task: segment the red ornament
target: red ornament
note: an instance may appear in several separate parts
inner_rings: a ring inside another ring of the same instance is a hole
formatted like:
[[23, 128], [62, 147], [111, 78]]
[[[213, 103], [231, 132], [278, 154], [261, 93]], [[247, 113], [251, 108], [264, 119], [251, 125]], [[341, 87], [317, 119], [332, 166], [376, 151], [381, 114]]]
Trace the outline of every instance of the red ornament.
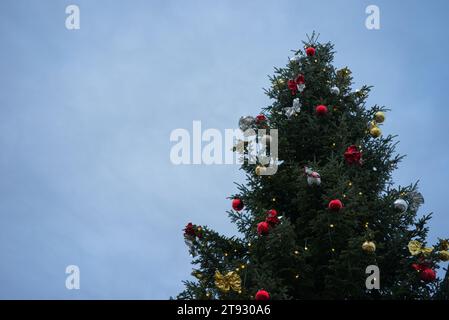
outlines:
[[270, 298], [270, 297], [269, 293], [265, 290], [262, 289], [262, 290], [257, 291], [256, 295], [255, 296], [255, 300], [263, 300], [261, 301], [269, 300]]
[[292, 95], [296, 95], [297, 91], [297, 85], [295, 81], [293, 80], [288, 80], [288, 87], [291, 91], [291, 92]]
[[295, 78], [297, 79], [293, 80], [288, 80], [288, 87], [291, 91], [292, 95], [296, 95], [296, 94], [298, 90], [298, 85], [301, 85], [305, 83], [305, 80], [304, 75], [300, 74]]
[[410, 266], [416, 271], [422, 271], [423, 267], [423, 266], [419, 264], [414, 263]]
[[192, 240], [196, 237], [201, 238], [202, 238], [203, 232], [201, 227], [194, 225], [190, 222], [189, 222], [184, 229], [184, 237], [189, 238]]
[[260, 114], [256, 116], [256, 123], [259, 124], [265, 122], [267, 119], [265, 115], [261, 114]]
[[315, 110], [317, 114], [317, 115], [322, 116], [326, 115], [328, 112], [328, 108], [324, 105], [318, 105]]
[[258, 223], [257, 227], [257, 231], [259, 235], [267, 235], [269, 231], [269, 226], [268, 222], [264, 221]]
[[276, 210], [274, 209], [272, 209], [268, 211], [267, 214], [266, 222], [271, 226], [275, 226], [275, 225], [279, 224], [280, 221], [278, 217], [277, 216], [278, 214]]
[[355, 145], [350, 145], [346, 150], [344, 154], [345, 159], [348, 164], [361, 164], [361, 158], [362, 154], [361, 153]]
[[307, 55], [308, 56], [314, 56], [316, 52], [316, 49], [312, 47], [308, 47], [308, 49], [307, 47], [305, 51]]
[[243, 201], [239, 198], [236, 198], [232, 200], [232, 208], [237, 211], [239, 211], [243, 209], [244, 205]]
[[423, 281], [428, 282], [434, 281], [436, 278], [436, 273], [433, 269], [429, 268], [426, 268], [421, 271], [420, 276]]
[[342, 209], [343, 207], [343, 205], [341, 201], [337, 199], [333, 199], [335, 200], [331, 200], [328, 205], [328, 208], [333, 211], [338, 211]]
[[186, 236], [195, 237], [195, 230], [193, 225], [190, 221], [186, 226], [184, 230], [184, 235]]

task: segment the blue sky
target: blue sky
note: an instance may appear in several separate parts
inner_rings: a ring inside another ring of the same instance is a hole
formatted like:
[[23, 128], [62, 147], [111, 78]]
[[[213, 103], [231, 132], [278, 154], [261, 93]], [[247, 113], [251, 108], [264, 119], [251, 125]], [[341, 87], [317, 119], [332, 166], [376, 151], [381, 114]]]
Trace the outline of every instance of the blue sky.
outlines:
[[[242, 181], [243, 176], [236, 165], [208, 166], [173, 166], [170, 161], [170, 132], [176, 128], [192, 128], [192, 120], [201, 120], [204, 128], [234, 128], [240, 115], [255, 114], [270, 102], [261, 89], [269, 85], [267, 77], [275, 66], [284, 66], [291, 49], [299, 48], [306, 34], [315, 30], [321, 34], [320, 40], [334, 42], [337, 51], [335, 65], [339, 67], [347, 65], [352, 69], [357, 86], [367, 84], [375, 86], [368, 102], [391, 107], [382, 131], [399, 135], [399, 152], [408, 155], [394, 176], [397, 184], [407, 184], [419, 179], [426, 202], [421, 212], [435, 211], [430, 234], [431, 240], [448, 235], [447, 188], [449, 155], [447, 138], [449, 133], [448, 62], [449, 36], [446, 23], [449, 4], [445, 1], [296, 1], [94, 1], [6, 0], [0, 2], [0, 259], [0, 298], [123, 299], [166, 299], [182, 290], [181, 280], [189, 278], [191, 268], [181, 229], [189, 221], [210, 226], [226, 234], [236, 233], [225, 212], [230, 207], [227, 197], [236, 190], [233, 181]], [[70, 31], [65, 28], [65, 6], [78, 4], [81, 11], [81, 30]], [[65, 266], [77, 264], [81, 270], [81, 290], [65, 289]], [[365, 29], [365, 9], [371, 3], [380, 7], [381, 30]]]

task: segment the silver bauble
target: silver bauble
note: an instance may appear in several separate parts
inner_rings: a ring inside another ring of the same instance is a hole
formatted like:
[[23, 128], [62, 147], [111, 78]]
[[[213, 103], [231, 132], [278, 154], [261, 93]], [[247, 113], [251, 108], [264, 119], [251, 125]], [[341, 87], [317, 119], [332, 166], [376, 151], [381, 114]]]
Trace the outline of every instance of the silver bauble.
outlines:
[[331, 88], [330, 91], [331, 93], [335, 95], [339, 95], [340, 93], [340, 91], [338, 87], [335, 86]]
[[408, 202], [403, 199], [399, 198], [394, 201], [394, 207], [399, 211], [402, 213], [406, 212], [408, 208]]

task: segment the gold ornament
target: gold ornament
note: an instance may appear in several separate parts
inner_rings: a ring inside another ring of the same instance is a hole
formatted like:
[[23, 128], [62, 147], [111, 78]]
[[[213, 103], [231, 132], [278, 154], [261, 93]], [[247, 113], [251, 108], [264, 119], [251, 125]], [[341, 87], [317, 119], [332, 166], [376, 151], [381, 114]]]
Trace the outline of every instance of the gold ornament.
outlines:
[[370, 130], [370, 132], [371, 136], [375, 138], [379, 137], [382, 133], [380, 128], [376, 126], [373, 126]]
[[440, 260], [445, 261], [449, 261], [449, 251], [441, 251], [438, 253], [438, 257], [439, 255]]
[[409, 242], [408, 247], [410, 253], [414, 256], [419, 255], [417, 254], [422, 254], [426, 256], [430, 254], [433, 250], [433, 247], [423, 247], [421, 243], [420, 242], [416, 240], [413, 240]]
[[215, 273], [215, 284], [218, 289], [224, 292], [228, 292], [232, 289], [233, 291], [240, 292], [241, 290], [241, 279], [239, 275], [235, 272], [231, 271], [224, 275], [222, 274], [217, 270]]
[[282, 89], [285, 85], [285, 80], [281, 78], [277, 78], [272, 82], [274, 82], [274, 86], [278, 89]]
[[376, 246], [374, 242], [370, 241], [365, 241], [362, 245], [362, 250], [366, 252], [371, 253], [375, 252], [376, 248]]
[[442, 250], [449, 250], [449, 240], [447, 239], [439, 239], [440, 241], [440, 245]]
[[266, 167], [262, 166], [257, 166], [255, 169], [256, 176], [257, 175], [259, 176], [264, 174], [266, 170]]
[[376, 122], [379, 123], [383, 123], [385, 120], [385, 116], [384, 112], [380, 111], [376, 112], [374, 117]]

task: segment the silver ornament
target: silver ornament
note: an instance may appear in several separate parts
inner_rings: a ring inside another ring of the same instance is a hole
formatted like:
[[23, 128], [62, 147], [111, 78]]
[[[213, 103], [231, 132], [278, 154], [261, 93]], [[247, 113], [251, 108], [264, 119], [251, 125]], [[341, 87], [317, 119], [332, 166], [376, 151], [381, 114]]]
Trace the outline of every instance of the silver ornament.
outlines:
[[408, 202], [401, 198], [394, 200], [394, 207], [402, 213], [406, 212], [408, 208]]
[[301, 103], [300, 102], [299, 98], [295, 98], [293, 101], [292, 106], [287, 108], [285, 108], [285, 113], [288, 118], [290, 118], [295, 114], [300, 112]]
[[303, 92], [305, 88], [305, 84], [303, 83], [299, 84], [297, 84], [297, 86], [298, 92], [302, 93]]
[[255, 123], [255, 118], [251, 116], [247, 116], [243, 117], [243, 115], [239, 120], [239, 128], [243, 131], [245, 131], [253, 127]]
[[321, 183], [321, 178], [319, 173], [315, 171], [312, 170], [314, 169], [307, 167], [305, 167], [304, 170], [307, 176], [307, 182], [309, 186], [315, 185], [319, 186]]
[[335, 95], [339, 95], [340, 93], [340, 91], [338, 87], [335, 86], [331, 88], [330, 91], [331, 93]]
[[289, 59], [291, 61], [289, 62], [294, 62], [299, 64], [301, 66], [300, 58], [301, 60], [300, 56], [294, 55], [296, 56], [294, 56]]
[[309, 186], [315, 185], [319, 186], [321, 183], [321, 179], [320, 174], [316, 172], [312, 172], [312, 174], [308, 175], [307, 178], [307, 182]]
[[422, 204], [424, 204], [424, 199], [421, 193], [416, 191], [413, 191], [408, 194], [410, 201], [410, 206], [411, 210], [416, 211], [417, 211]]

